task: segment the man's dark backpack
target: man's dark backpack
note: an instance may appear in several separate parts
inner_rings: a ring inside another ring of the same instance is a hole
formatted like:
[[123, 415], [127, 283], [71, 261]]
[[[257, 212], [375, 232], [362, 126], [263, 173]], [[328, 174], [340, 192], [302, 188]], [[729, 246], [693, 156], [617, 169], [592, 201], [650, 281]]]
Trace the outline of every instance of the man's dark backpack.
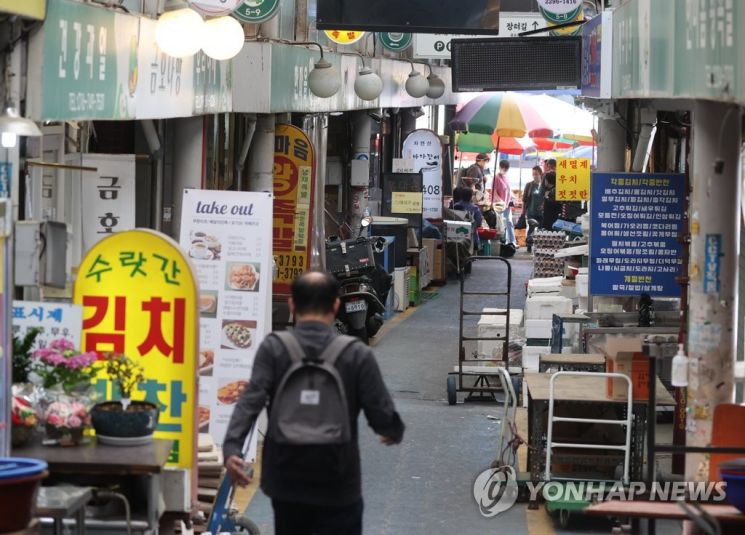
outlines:
[[292, 363], [280, 382], [273, 399], [268, 429], [268, 433], [275, 443], [290, 445], [333, 445], [351, 442], [351, 426], [345, 390], [342, 380], [335, 366], [335, 361], [358, 339], [348, 336], [337, 336], [318, 358], [313, 359], [309, 358], [292, 332], [288, 331], [273, 332], [286, 348]]

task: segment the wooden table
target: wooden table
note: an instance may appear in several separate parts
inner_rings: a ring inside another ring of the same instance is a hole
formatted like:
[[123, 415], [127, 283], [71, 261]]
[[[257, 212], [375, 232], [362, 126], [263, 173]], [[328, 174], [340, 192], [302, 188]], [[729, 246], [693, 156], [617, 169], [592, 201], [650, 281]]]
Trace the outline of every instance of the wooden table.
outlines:
[[[688, 514], [675, 502], [626, 501], [612, 500], [591, 505], [583, 511], [584, 514], [611, 517], [646, 518], [676, 520], [689, 520]], [[704, 511], [716, 519], [721, 525], [724, 533], [742, 533], [745, 527], [745, 515], [733, 506], [726, 504], [699, 504]]]
[[12, 449], [13, 456], [34, 458], [46, 461], [52, 474], [65, 473], [103, 475], [138, 475], [159, 474], [167, 462], [173, 441], [167, 440], [155, 439], [147, 445], [123, 447], [100, 445], [93, 439], [90, 444], [72, 447], [45, 446], [38, 442], [22, 448]]
[[[134, 532], [149, 534], [157, 533], [159, 520], [162, 513], [161, 500], [161, 479], [164, 466], [168, 460], [172, 445], [172, 440], [155, 439], [146, 445], [139, 446], [119, 447], [100, 445], [93, 438], [89, 444], [72, 447], [45, 446], [38, 442], [25, 447], [12, 450], [14, 456], [46, 460], [51, 478], [62, 480], [90, 476], [105, 477], [108, 483], [115, 483], [117, 479], [130, 476], [143, 479], [143, 484], [147, 500], [147, 510], [133, 516], [132, 527]], [[126, 522], [120, 519], [110, 521], [88, 518], [85, 523], [89, 529], [105, 533], [126, 531]]]
[[551, 368], [559, 369], [557, 371], [605, 371], [605, 356], [601, 354], [558, 354], [552, 353], [540, 356], [539, 365], [539, 371], [544, 372]]
[[[576, 376], [564, 376], [554, 382], [555, 401], [574, 401], [620, 403], [625, 403], [627, 398], [617, 399], [612, 399], [607, 396], [606, 377]], [[541, 373], [525, 374], [524, 379], [527, 383], [529, 394], [533, 400], [548, 401], [550, 380], [551, 374]], [[656, 383], [656, 400], [658, 405], [664, 405], [675, 406], [675, 401], [658, 377]], [[646, 400], [634, 400], [635, 403], [646, 403]]]

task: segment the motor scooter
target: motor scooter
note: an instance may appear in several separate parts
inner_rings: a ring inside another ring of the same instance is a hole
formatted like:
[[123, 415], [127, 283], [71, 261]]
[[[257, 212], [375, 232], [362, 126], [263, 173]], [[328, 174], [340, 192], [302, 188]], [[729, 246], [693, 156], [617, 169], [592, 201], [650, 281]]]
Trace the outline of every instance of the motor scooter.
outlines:
[[[330, 237], [327, 241], [327, 270], [335, 276], [341, 285], [340, 295], [341, 305], [337, 319], [337, 327], [343, 333], [358, 337], [366, 343], [377, 334], [384, 322], [385, 303], [392, 284], [392, 277], [381, 268], [375, 264], [374, 253], [382, 253], [386, 246], [386, 241], [383, 237], [371, 238], [362, 236], [347, 240], [342, 240], [336, 237]], [[363, 218], [361, 226], [361, 231], [370, 224], [370, 218]]]

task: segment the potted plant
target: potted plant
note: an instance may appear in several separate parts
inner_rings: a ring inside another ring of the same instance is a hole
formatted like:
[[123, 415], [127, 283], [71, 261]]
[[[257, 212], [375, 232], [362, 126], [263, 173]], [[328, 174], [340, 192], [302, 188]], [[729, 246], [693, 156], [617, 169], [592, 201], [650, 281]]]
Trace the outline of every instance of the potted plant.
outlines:
[[32, 437], [35, 426], [38, 424], [38, 413], [29, 400], [23, 396], [17, 395], [13, 395], [12, 399], [11, 414], [11, 445], [15, 448], [21, 447], [28, 443]]
[[158, 422], [159, 410], [155, 404], [145, 401], [132, 401], [132, 395], [138, 385], [145, 381], [144, 370], [140, 364], [123, 354], [107, 353], [102, 355], [99, 365], [107, 375], [121, 395], [121, 400], [112, 400], [96, 404], [92, 411], [92, 419], [93, 425], [100, 442], [116, 445], [127, 445], [144, 442], [151, 439]]
[[31, 350], [34, 345], [41, 330], [37, 328], [31, 328], [22, 338], [18, 336], [13, 335], [12, 383], [17, 384], [29, 383], [29, 375], [32, 370], [34, 361]]
[[91, 424], [89, 414], [91, 382], [96, 373], [94, 366], [98, 355], [94, 352], [83, 353], [75, 349], [74, 345], [68, 339], [61, 338], [51, 341], [47, 347], [38, 349], [32, 353], [33, 360], [30, 370], [38, 379], [44, 389], [43, 412], [42, 418], [48, 439], [54, 440], [57, 444], [66, 446], [79, 444], [82, 439], [85, 429]]

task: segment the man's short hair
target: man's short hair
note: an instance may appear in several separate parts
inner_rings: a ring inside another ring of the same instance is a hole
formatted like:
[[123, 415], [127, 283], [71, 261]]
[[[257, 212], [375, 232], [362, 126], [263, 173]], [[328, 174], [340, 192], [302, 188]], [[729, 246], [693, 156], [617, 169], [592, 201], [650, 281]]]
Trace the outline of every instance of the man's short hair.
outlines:
[[295, 308], [296, 315], [313, 314], [326, 314], [333, 313], [336, 300], [339, 295], [340, 287], [338, 281], [331, 275], [327, 273], [319, 271], [309, 271], [298, 276], [291, 284], [291, 293]]
[[509, 161], [507, 160], [501, 160], [499, 164], [500, 169], [502, 169], [509, 170], [510, 166]]
[[556, 168], [557, 163], [556, 160], [556, 159], [551, 158], [546, 160], [547, 165], [552, 168]]
[[478, 153], [476, 157], [476, 161], [486, 161], [488, 162], [490, 158], [489, 157], [486, 153]]
[[469, 188], [463, 188], [461, 194], [462, 195], [461, 200], [465, 203], [470, 203], [472, 199], [473, 195], [473, 190]]
[[539, 173], [539, 174], [543, 175], [543, 169], [539, 166], [537, 165], [532, 167], [532, 171], [538, 171]]
[[453, 191], [453, 200], [454, 202], [458, 202], [462, 200], [463, 198], [463, 190], [468, 188], [464, 188], [460, 186], [457, 186]]

